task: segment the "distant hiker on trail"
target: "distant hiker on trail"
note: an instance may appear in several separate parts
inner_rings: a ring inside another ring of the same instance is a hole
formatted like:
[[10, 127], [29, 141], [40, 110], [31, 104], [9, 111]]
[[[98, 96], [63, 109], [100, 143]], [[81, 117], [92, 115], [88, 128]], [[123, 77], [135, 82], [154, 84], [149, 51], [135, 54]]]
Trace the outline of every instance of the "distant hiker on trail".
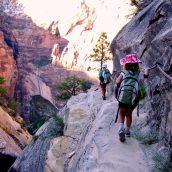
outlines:
[[[137, 56], [136, 54], [129, 54], [120, 60], [120, 64], [122, 65], [124, 70], [122, 71], [116, 80], [116, 82], [118, 93], [117, 91], [116, 97], [119, 103], [119, 115], [118, 120], [119, 128], [118, 132], [120, 141], [123, 142], [125, 141], [125, 135], [129, 137], [130, 137], [130, 129], [132, 121], [132, 113], [134, 109], [137, 105], [139, 101], [139, 90], [140, 84], [144, 79], [148, 77], [148, 74], [149, 68], [146, 68], [144, 72], [139, 70], [139, 63], [141, 63], [141, 61]], [[126, 119], [126, 126], [124, 129], [125, 117]]]
[[111, 74], [109, 70], [107, 69], [107, 65], [106, 64], [102, 64], [102, 67], [99, 71], [99, 75], [100, 85], [102, 93], [102, 96], [103, 100], [106, 100], [106, 88], [108, 83], [110, 83], [111, 79]]

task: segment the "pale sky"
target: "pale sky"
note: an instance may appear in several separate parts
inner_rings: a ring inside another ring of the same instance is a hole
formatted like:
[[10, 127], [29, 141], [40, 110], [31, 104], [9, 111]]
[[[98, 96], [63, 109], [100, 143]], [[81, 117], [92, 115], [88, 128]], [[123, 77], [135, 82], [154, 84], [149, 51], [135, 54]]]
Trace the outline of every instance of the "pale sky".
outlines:
[[[61, 33], [66, 31], [66, 30], [70, 24], [70, 23], [75, 17], [78, 11], [79, 11], [81, 0], [19, 0], [19, 3], [22, 3], [24, 6], [24, 11], [27, 15], [31, 17], [34, 22], [39, 25], [44, 24], [42, 25], [48, 26], [54, 20], [60, 20], [59, 24], [58, 25], [61, 32]], [[97, 26], [102, 28], [102, 30], [106, 30], [107, 29], [103, 27], [108, 27], [110, 23], [112, 24], [111, 20], [108, 20], [108, 15], [110, 15], [109, 10], [106, 10], [106, 7], [102, 6], [101, 2], [98, 0], [90, 0], [86, 2], [93, 8], [94, 6], [98, 12], [99, 10], [99, 17], [103, 22], [99, 22], [100, 26]], [[109, 2], [114, 2], [111, 0], [109, 0]]]
[[[17, 0], [24, 5], [24, 11], [27, 15], [31, 17], [34, 22], [38, 25], [42, 25], [48, 27], [51, 22], [52, 24], [52, 21], [59, 21], [58, 26], [60, 30], [61, 35], [65, 35], [67, 28], [68, 30], [71, 23], [69, 22], [73, 21], [76, 17], [76, 16], [80, 9], [80, 6], [81, 0]], [[123, 26], [126, 21], [125, 15], [128, 14], [128, 8], [129, 10], [128, 4], [131, 0], [125, 0], [121, 1], [117, 0], [105, 0], [104, 4], [103, 1], [99, 0], [87, 0], [86, 3], [92, 8], [96, 7], [96, 13], [98, 16], [96, 24], [97, 24], [97, 28], [101, 28], [102, 31], [106, 31], [108, 34], [111, 40], [114, 36], [114, 32], [117, 32], [121, 26]]]
[[19, 3], [22, 3], [24, 6], [24, 12], [31, 17], [32, 17], [33, 21], [37, 23], [37, 24], [48, 23], [52, 22], [53, 20], [63, 18], [63, 20], [68, 20], [76, 13], [77, 3], [78, 0], [39, 0], [19, 0]]

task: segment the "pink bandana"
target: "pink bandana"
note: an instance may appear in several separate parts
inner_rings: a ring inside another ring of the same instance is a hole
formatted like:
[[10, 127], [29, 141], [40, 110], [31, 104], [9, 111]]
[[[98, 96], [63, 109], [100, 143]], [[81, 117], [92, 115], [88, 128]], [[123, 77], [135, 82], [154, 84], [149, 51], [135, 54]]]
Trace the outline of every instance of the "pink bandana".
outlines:
[[123, 65], [127, 64], [128, 63], [141, 63], [142, 61], [138, 58], [136, 54], [129, 54], [127, 55], [123, 58], [120, 60], [120, 64]]

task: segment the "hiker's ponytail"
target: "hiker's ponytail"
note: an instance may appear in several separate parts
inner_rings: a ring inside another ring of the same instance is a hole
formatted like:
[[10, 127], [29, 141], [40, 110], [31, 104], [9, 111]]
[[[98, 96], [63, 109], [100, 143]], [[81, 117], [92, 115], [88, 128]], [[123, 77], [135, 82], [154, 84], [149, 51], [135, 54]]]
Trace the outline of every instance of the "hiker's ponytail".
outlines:
[[134, 72], [139, 71], [140, 71], [139, 67], [139, 63], [126, 63], [125, 66], [125, 70], [129, 70]]

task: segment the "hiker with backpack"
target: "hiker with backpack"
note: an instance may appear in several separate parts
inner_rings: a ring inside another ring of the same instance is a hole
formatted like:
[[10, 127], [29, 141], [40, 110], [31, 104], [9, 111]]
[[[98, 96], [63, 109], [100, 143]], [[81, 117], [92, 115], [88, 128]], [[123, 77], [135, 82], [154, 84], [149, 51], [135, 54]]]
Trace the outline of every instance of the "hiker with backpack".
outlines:
[[[146, 78], [148, 77], [149, 68], [146, 68], [144, 72], [139, 70], [139, 63], [141, 63], [141, 61], [137, 56], [136, 54], [129, 54], [120, 60], [120, 64], [122, 65], [124, 70], [122, 71], [116, 80], [116, 85], [118, 89], [118, 91], [116, 95], [116, 97], [119, 103], [119, 112], [118, 121], [119, 127], [118, 132], [120, 141], [123, 142], [125, 141], [125, 136], [131, 137], [130, 136], [130, 129], [132, 121], [132, 113], [139, 101], [140, 92], [139, 91], [140, 87], [140, 83]], [[126, 126], [124, 129], [124, 124], [126, 121]]]
[[108, 68], [107, 70], [107, 65], [104, 63], [99, 71], [99, 77], [101, 90], [102, 92], [102, 96], [103, 100], [106, 100], [106, 90], [107, 84], [109, 84], [111, 80], [111, 74], [109, 70]]

